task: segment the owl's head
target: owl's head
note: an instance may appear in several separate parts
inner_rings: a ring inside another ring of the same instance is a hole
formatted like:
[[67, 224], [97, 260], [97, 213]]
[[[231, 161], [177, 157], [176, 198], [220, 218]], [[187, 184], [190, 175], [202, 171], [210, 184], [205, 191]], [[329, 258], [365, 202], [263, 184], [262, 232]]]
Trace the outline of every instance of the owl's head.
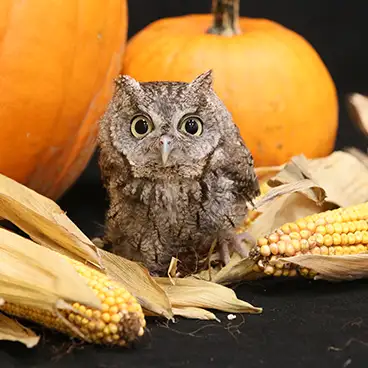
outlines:
[[200, 174], [208, 158], [222, 140], [231, 139], [237, 134], [237, 129], [233, 122], [230, 114], [222, 102], [215, 93], [212, 86], [212, 71], [210, 70], [195, 78], [192, 82], [139, 82], [128, 76], [121, 76], [116, 81], [115, 93], [100, 123], [106, 139], [106, 134], [112, 146], [120, 155], [124, 155], [130, 164], [134, 176], [152, 178], [165, 174], [172, 174], [192, 177]]

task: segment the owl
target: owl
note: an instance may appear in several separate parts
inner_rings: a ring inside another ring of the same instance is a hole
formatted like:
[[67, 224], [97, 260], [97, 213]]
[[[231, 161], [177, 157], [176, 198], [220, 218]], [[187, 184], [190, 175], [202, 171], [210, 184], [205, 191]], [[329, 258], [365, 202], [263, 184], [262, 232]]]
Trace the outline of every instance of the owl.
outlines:
[[103, 242], [110, 245], [112, 252], [132, 260], [143, 263], [153, 275], [165, 275], [172, 257], [178, 258], [180, 274], [185, 275], [200, 270], [213, 244], [224, 264], [228, 263], [232, 250], [244, 255], [244, 235], [236, 235], [235, 230], [243, 221], [254, 198], [261, 194], [255, 173], [252, 155], [243, 141], [230, 113], [214, 91], [212, 69], [188, 83], [163, 81], [139, 82], [129, 76], [121, 76], [116, 79], [114, 95], [99, 122], [99, 163], [102, 179], [108, 196], [109, 206], [106, 215]]

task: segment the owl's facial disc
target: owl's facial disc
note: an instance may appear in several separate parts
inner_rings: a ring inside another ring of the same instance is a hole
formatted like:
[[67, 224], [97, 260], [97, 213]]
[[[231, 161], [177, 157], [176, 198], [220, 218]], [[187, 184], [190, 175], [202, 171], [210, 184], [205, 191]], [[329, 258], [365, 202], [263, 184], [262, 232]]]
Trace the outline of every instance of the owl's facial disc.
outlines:
[[167, 162], [169, 156], [172, 149], [172, 139], [167, 135], [162, 135], [160, 138], [160, 144], [162, 160], [163, 165], [165, 166]]

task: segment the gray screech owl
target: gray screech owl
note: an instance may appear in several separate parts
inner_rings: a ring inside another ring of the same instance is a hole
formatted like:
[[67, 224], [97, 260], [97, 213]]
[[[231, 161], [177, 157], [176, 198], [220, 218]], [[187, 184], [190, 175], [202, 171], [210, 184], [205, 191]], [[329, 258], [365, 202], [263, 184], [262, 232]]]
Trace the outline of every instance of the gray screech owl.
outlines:
[[231, 249], [243, 254], [242, 236], [235, 235], [234, 228], [242, 222], [247, 213], [247, 204], [260, 194], [258, 182], [253, 167], [253, 158], [242, 140], [229, 112], [212, 88], [212, 70], [200, 75], [190, 83], [161, 81], [140, 83], [128, 76], [120, 76], [116, 81], [115, 93], [105, 113], [101, 118], [98, 141], [100, 150], [99, 163], [103, 181], [109, 197], [109, 208], [106, 215], [104, 242], [111, 245], [113, 253], [143, 263], [152, 274], [161, 275], [166, 273], [172, 256], [179, 258], [178, 269], [182, 275], [197, 271], [200, 263], [207, 255], [212, 244], [217, 240], [217, 246], [223, 262], [228, 263]]

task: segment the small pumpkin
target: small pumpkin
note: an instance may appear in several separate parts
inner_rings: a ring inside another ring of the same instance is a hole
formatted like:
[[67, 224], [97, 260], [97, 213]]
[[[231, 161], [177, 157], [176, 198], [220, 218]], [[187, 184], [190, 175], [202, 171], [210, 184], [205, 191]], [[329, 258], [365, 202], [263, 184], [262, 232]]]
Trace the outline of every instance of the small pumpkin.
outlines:
[[127, 9], [126, 0], [112, 0], [107, 3], [103, 0], [54, 0], [51, 4], [42, 0], [23, 1], [7, 0], [0, 0], [0, 32], [1, 46], [0, 69], [0, 172], [53, 199], [59, 198], [78, 177], [87, 164], [95, 148], [98, 118], [103, 112], [113, 92], [113, 80], [119, 73], [127, 37]]
[[338, 102], [335, 85], [325, 65], [313, 47], [300, 35], [271, 20], [263, 19], [239, 18], [239, 0], [214, 0], [212, 14], [190, 15], [161, 19], [152, 23], [131, 38], [128, 43], [121, 72], [129, 75], [140, 81], [165, 80], [176, 80], [189, 81], [207, 69], [214, 69], [214, 88], [232, 114], [243, 138], [253, 154], [257, 166], [279, 165], [289, 160], [292, 156], [303, 153], [310, 159], [327, 155], [333, 150], [338, 126]]

